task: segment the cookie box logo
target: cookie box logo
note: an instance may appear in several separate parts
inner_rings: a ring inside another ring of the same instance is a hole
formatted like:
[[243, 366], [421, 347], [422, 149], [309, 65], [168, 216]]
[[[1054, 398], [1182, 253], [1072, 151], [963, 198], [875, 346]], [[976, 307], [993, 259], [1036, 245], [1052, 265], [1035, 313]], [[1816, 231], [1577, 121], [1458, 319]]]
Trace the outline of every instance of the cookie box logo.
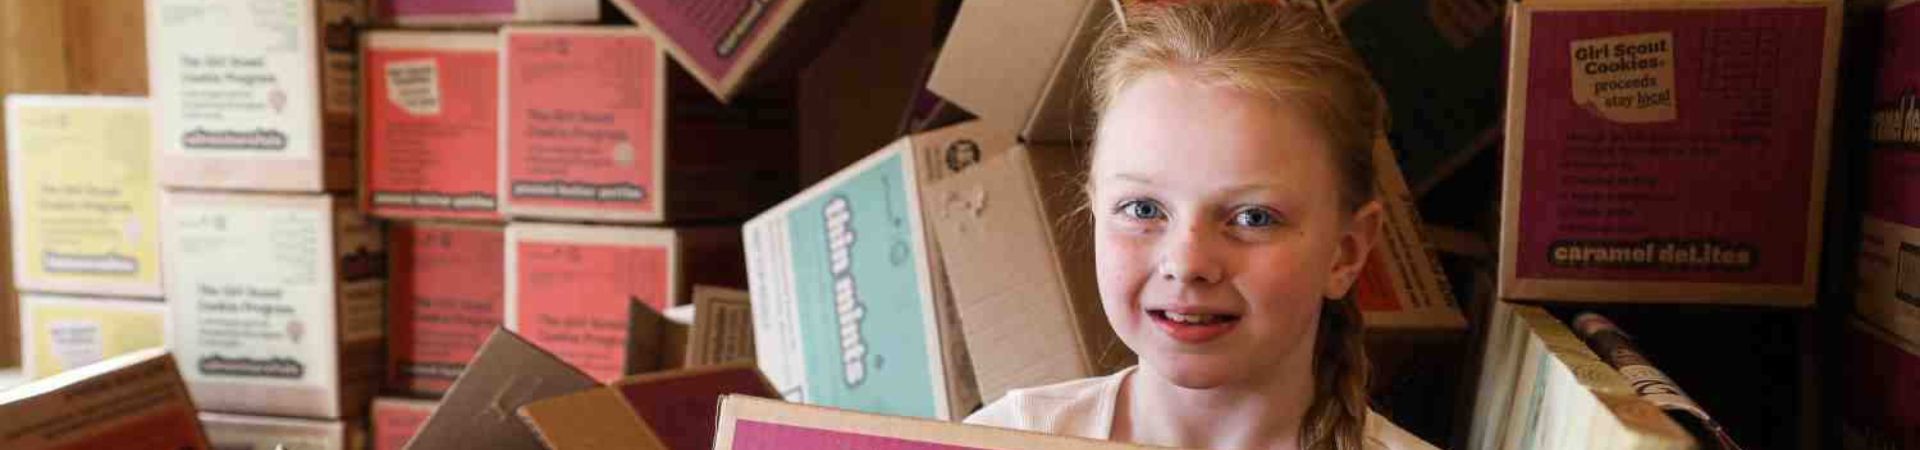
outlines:
[[863, 384], [866, 371], [866, 344], [861, 327], [864, 319], [865, 307], [859, 296], [851, 266], [853, 257], [851, 250], [857, 238], [856, 232], [852, 226], [852, 211], [845, 196], [836, 195], [828, 201], [823, 209], [823, 218], [825, 222], [829, 269], [834, 294], [835, 312], [837, 317], [845, 385], [851, 387]]
[[261, 129], [249, 131], [235, 131], [195, 129], [182, 136], [181, 144], [187, 148], [217, 150], [284, 150], [288, 144], [288, 139], [284, 133], [275, 130]]

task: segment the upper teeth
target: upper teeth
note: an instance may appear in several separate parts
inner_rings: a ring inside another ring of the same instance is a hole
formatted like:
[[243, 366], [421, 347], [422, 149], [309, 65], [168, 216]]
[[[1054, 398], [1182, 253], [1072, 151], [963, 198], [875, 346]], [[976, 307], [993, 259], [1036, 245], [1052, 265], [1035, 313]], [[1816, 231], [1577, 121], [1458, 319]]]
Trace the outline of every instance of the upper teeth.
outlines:
[[1214, 321], [1218, 316], [1206, 314], [1185, 314], [1169, 311], [1164, 313], [1167, 318], [1175, 322], [1188, 323], [1204, 323]]

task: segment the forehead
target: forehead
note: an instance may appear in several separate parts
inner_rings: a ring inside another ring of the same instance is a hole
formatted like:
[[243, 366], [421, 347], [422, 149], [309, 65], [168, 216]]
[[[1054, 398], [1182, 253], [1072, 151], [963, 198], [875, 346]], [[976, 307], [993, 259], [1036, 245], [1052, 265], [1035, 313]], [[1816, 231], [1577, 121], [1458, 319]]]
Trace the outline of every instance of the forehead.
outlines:
[[1143, 175], [1158, 184], [1180, 185], [1198, 189], [1239, 184], [1279, 182], [1305, 190], [1335, 190], [1335, 168], [1329, 136], [1303, 107], [1228, 86], [1195, 82], [1175, 74], [1155, 73], [1130, 83], [1115, 96], [1099, 125], [1091, 172], [1095, 183], [1118, 174]]

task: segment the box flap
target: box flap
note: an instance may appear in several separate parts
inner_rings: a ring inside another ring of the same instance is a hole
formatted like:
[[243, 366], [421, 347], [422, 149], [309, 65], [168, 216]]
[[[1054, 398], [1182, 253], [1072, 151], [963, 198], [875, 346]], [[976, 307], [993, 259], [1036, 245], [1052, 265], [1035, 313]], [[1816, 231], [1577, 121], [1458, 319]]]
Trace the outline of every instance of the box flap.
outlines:
[[496, 329], [469, 364], [466, 370], [450, 389], [440, 405], [408, 446], [410, 450], [446, 450], [478, 448], [544, 450], [536, 436], [515, 417], [515, 411], [526, 403], [599, 386], [591, 377], [504, 329]]

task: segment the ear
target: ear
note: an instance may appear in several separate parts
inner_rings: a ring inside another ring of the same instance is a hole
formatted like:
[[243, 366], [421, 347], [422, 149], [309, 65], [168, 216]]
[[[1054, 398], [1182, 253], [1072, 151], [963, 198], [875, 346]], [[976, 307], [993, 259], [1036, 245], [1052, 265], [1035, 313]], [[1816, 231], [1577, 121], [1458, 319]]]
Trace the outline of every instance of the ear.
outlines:
[[1350, 217], [1337, 245], [1333, 266], [1324, 285], [1323, 298], [1337, 299], [1346, 297], [1356, 282], [1372, 251], [1378, 240], [1384, 220], [1383, 206], [1379, 200], [1373, 200], [1362, 206]]

